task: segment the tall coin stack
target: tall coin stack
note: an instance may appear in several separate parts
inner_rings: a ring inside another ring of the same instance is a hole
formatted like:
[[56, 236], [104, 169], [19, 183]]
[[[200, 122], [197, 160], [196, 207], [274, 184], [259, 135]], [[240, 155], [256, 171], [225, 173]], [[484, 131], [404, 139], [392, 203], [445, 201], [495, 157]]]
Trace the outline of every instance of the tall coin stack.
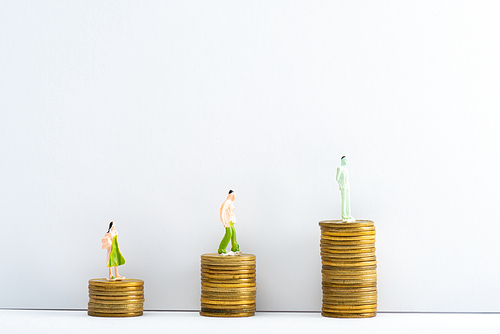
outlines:
[[326, 317], [345, 318], [364, 318], [376, 316], [377, 308], [377, 281], [375, 247], [375, 227], [373, 221], [365, 220], [357, 220], [351, 223], [345, 223], [340, 220], [326, 220], [320, 222], [321, 234], [320, 246], [322, 263], [322, 282], [323, 296], [322, 315]]
[[256, 295], [256, 259], [255, 255], [248, 254], [232, 255], [221, 255], [213, 253], [211, 254], [205, 254], [201, 256], [201, 308], [200, 315], [204, 316], [219, 317], [248, 317], [255, 315], [256, 305], [255, 301]]
[[144, 281], [137, 279], [127, 279], [112, 281], [103, 278], [98, 279], [93, 279], [89, 280], [89, 292], [88, 315], [92, 316], [107, 317], [128, 317], [139, 316], [143, 314], [144, 292]]

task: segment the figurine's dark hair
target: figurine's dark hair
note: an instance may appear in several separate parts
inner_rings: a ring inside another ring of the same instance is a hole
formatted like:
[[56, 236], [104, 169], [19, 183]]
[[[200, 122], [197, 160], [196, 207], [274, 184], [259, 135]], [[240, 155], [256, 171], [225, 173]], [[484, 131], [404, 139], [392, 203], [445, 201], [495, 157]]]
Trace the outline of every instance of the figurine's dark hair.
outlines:
[[229, 193], [227, 194], [231, 194], [235, 191], [232, 190], [229, 190]]
[[109, 233], [112, 226], [113, 226], [113, 222], [112, 220], [109, 224], [109, 227], [107, 233]]
[[342, 155], [341, 160], [345, 158], [345, 156], [343, 156]]

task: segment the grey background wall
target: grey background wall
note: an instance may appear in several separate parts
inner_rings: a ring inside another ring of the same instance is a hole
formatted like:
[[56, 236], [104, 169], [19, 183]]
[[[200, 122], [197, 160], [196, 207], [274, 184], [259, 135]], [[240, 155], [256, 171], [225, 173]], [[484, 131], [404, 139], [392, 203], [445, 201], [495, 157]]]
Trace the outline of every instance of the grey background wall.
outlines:
[[185, 310], [199, 308], [199, 258], [202, 253], [215, 252], [224, 231], [217, 212], [229, 189], [236, 190], [237, 233], [242, 250], [257, 255], [258, 310], [320, 310], [321, 288], [318, 221], [340, 218], [340, 195], [335, 182], [335, 170], [342, 155], [349, 156], [353, 216], [376, 221], [380, 311], [500, 311], [498, 279], [500, 275], [498, 205], [500, 182], [499, 129], [500, 54], [499, 3], [490, 1], [357, 1], [353, 2], [331, 1], [1, 1], [0, 14], [0, 308], [86, 308], [88, 279], [106, 276], [105, 257], [100, 241], [112, 219], [116, 223], [121, 249], [127, 261], [120, 273], [146, 281], [146, 309]]

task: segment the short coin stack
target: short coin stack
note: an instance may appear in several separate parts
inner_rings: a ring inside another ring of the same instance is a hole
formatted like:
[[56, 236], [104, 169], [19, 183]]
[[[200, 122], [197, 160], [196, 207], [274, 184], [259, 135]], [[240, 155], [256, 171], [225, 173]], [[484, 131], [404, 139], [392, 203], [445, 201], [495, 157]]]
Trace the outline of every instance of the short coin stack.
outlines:
[[92, 316], [107, 317], [128, 317], [139, 316], [143, 314], [144, 292], [144, 281], [137, 279], [125, 279], [118, 281], [108, 280], [104, 278], [94, 279], [89, 280], [89, 292], [88, 315]]
[[204, 316], [221, 317], [246, 317], [255, 315], [256, 305], [255, 301], [256, 295], [256, 259], [255, 255], [248, 254], [232, 255], [221, 255], [213, 253], [211, 254], [205, 254], [201, 256], [201, 308], [200, 315]]
[[349, 224], [338, 220], [326, 220], [319, 223], [321, 230], [321, 239], [320, 244], [322, 264], [322, 280], [323, 296], [322, 315], [326, 317], [347, 318], [364, 318], [376, 316], [377, 308], [377, 281], [375, 247], [375, 227], [373, 222], [368, 220], [357, 220]]

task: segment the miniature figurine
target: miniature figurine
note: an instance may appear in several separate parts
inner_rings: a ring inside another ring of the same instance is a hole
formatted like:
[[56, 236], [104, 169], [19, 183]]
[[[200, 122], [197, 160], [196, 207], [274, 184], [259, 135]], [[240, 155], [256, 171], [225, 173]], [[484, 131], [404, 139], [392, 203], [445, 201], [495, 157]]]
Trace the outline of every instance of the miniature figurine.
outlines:
[[[114, 226], [113, 220], [111, 221], [107, 232], [102, 239], [102, 249], [107, 249], [107, 265], [109, 268], [109, 275], [108, 280], [122, 280], [126, 278], [121, 276], [120, 276], [118, 272], [118, 266], [125, 264], [125, 260], [119, 249], [117, 238], [118, 234]], [[112, 276], [112, 266], [116, 275]]]
[[350, 199], [350, 191], [348, 175], [347, 166], [347, 159], [344, 155], [341, 159], [341, 166], [337, 168], [336, 181], [338, 182], [341, 193], [342, 203], [341, 201], [342, 220], [345, 222], [353, 222], [356, 220], [351, 216]]
[[[226, 199], [221, 206], [220, 211], [220, 219], [223, 224], [225, 228], [225, 234], [219, 245], [218, 253], [223, 255], [235, 255], [240, 254], [239, 246], [236, 239], [236, 232], [234, 226], [236, 219], [234, 215], [234, 207], [233, 202], [235, 199], [235, 194], [233, 190], [230, 190]], [[230, 239], [232, 244], [231, 251], [229, 254], [226, 253], [226, 247], [228, 246]]]

